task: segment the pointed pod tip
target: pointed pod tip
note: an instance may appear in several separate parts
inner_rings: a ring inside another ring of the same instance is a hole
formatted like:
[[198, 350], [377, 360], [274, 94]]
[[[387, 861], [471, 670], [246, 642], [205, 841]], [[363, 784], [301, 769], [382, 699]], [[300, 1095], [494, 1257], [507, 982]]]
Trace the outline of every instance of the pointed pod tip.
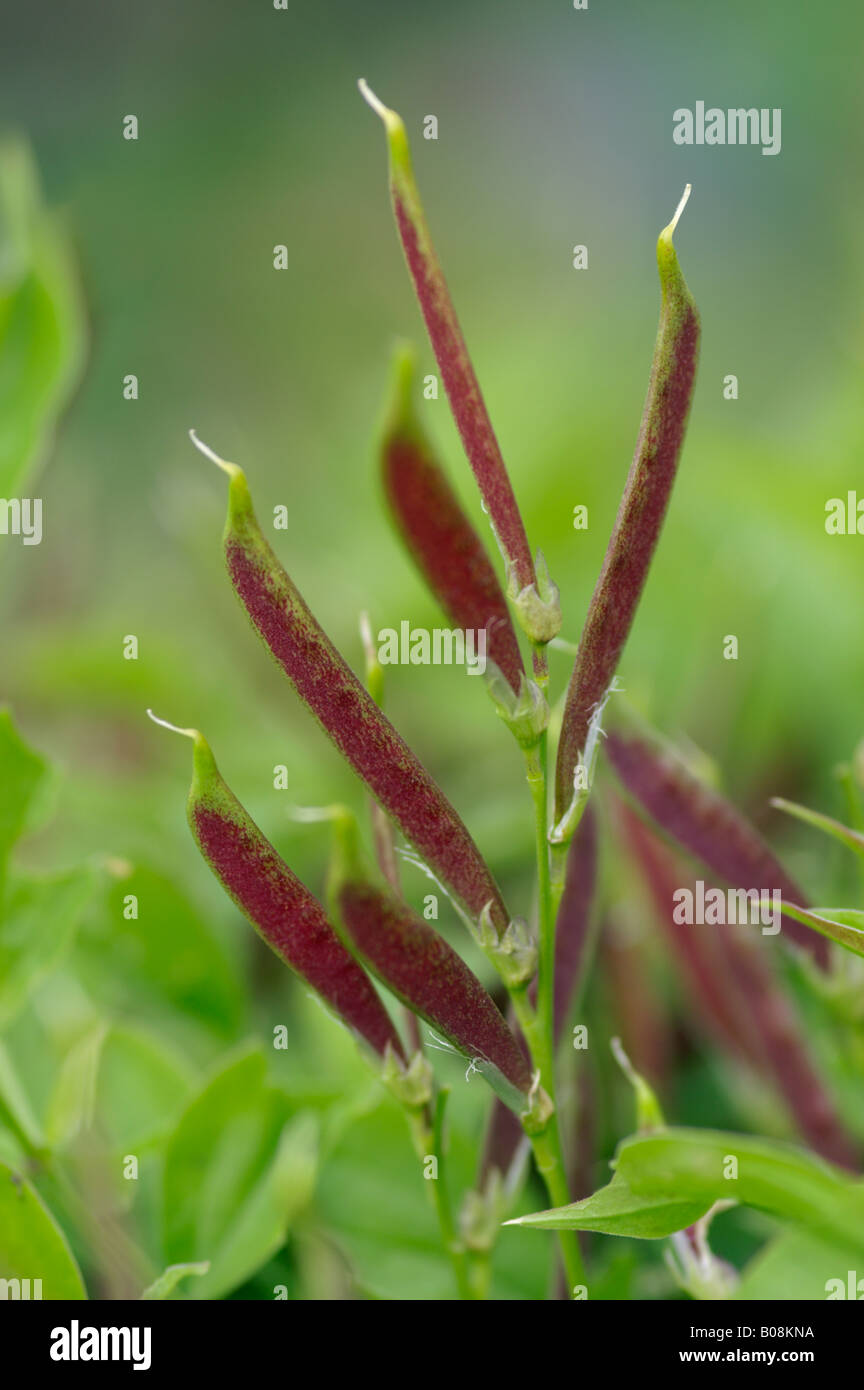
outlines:
[[671, 221], [661, 232], [658, 239], [657, 250], [658, 267], [664, 296], [669, 292], [675, 296], [690, 299], [689, 293], [679, 266], [673, 239], [679, 221], [689, 199], [692, 186], [687, 183]]
[[360, 77], [357, 83], [358, 88], [365, 101], [376, 114], [382, 119], [389, 130], [402, 125], [401, 119], [396, 112], [387, 107], [374, 92], [370, 87], [365, 78]]
[[387, 135], [391, 159], [395, 165], [401, 165], [404, 171], [410, 167], [410, 153], [404, 124], [400, 115], [382, 102], [372, 90], [364, 78], [360, 78], [357, 85], [362, 96], [369, 106], [383, 121]]
[[156, 715], [152, 709], [148, 708], [146, 711], [147, 716], [157, 725], [170, 731], [182, 736], [187, 737], [195, 741], [202, 737], [198, 730], [193, 728], [181, 728]]
[[189, 738], [193, 743], [193, 791], [200, 788], [218, 773], [213, 755], [209, 745], [200, 731], [194, 728], [181, 728], [158, 716], [149, 708], [146, 715], [157, 725], [179, 735]]
[[198, 437], [195, 429], [189, 429], [188, 434], [193, 444], [202, 454], [228, 474], [232, 479], [238, 476], [242, 476], [242, 469], [236, 464], [226, 461]]
[[692, 185], [688, 182], [685, 187], [674, 214], [669, 224], [660, 232], [660, 239], [671, 242], [681, 216], [688, 202], [692, 189]]
[[392, 356], [386, 430], [387, 435], [414, 435], [417, 429], [412, 400], [416, 371], [416, 352], [412, 344], [404, 340], [398, 340], [394, 347]]

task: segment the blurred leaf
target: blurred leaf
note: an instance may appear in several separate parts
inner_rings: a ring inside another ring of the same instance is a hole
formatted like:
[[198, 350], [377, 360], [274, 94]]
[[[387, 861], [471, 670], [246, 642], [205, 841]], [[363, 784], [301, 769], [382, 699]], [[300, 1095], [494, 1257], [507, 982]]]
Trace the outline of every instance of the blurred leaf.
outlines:
[[315, 1142], [304, 1120], [286, 1128], [288, 1101], [268, 1082], [266, 1057], [258, 1049], [231, 1058], [184, 1111], [166, 1151], [163, 1194], [164, 1249], [169, 1262], [209, 1259], [212, 1268], [195, 1287], [198, 1297], [220, 1298], [244, 1281], [284, 1243], [291, 1222], [310, 1197], [315, 1168]]
[[107, 1034], [101, 1053], [96, 1090], [96, 1112], [109, 1142], [122, 1152], [141, 1153], [169, 1133], [189, 1095], [192, 1077], [185, 1059], [160, 1039], [139, 1028], [113, 1026]]
[[83, 358], [85, 335], [83, 310], [76, 276], [64, 237], [42, 207], [37, 175], [29, 151], [24, 143], [7, 141], [0, 146], [0, 497], [19, 496], [26, 485], [28, 474], [45, 448], [53, 426], [79, 374]]
[[53, 1147], [65, 1147], [83, 1130], [97, 1124], [109, 1144], [120, 1151], [140, 1154], [169, 1132], [190, 1092], [191, 1074], [183, 1058], [142, 1029], [97, 1023], [65, 1055], [49, 1105], [45, 1128]]
[[5, 1126], [14, 1135], [24, 1152], [30, 1154], [40, 1153], [45, 1148], [45, 1140], [11, 1058], [5, 1046], [0, 1042], [0, 1126]]
[[864, 858], [864, 835], [850, 828], [833, 818], [782, 798], [772, 798], [771, 805], [785, 812], [799, 820], [830, 835], [858, 855]]
[[801, 1229], [783, 1232], [764, 1247], [746, 1267], [733, 1297], [742, 1301], [812, 1301], [826, 1298], [828, 1280], [841, 1279], [846, 1285], [849, 1269], [856, 1269], [856, 1260], [860, 1265], [860, 1251], [840, 1243], [829, 1242]]
[[[618, 1152], [617, 1170], [637, 1195], [664, 1195], [708, 1204], [730, 1198], [799, 1224], [820, 1237], [849, 1244], [864, 1253], [864, 1187], [841, 1171], [792, 1146], [734, 1133], [673, 1129], [624, 1141]], [[737, 1162], [737, 1177], [724, 1176], [733, 1171], [731, 1158]]]
[[64, 1235], [32, 1186], [5, 1164], [0, 1163], [0, 1279], [42, 1279], [42, 1299], [58, 1300], [62, 1299], [81, 1300], [87, 1298], [82, 1278]]
[[783, 908], [784, 913], [859, 956], [864, 956], [864, 912], [852, 909], [821, 908], [810, 911], [784, 901]]
[[97, 872], [88, 865], [64, 873], [37, 879], [18, 879], [10, 885], [0, 925], [0, 1026], [5, 1026], [25, 1004], [31, 991], [50, 970], [55, 967], [69, 949], [82, 914], [93, 896], [98, 880]]
[[[235, 965], [217, 938], [174, 884], [147, 867], [137, 866], [127, 875], [113, 879], [100, 913], [89, 914], [76, 943], [76, 964], [89, 991], [117, 1015], [145, 1010], [163, 1016], [166, 1010], [179, 1011], [185, 1018], [211, 1028], [223, 1037], [232, 1035], [239, 1025], [244, 1008], [243, 994]], [[128, 917], [130, 896], [137, 900], [137, 917]]]
[[15, 843], [28, 827], [30, 815], [37, 798], [37, 793], [48, 772], [48, 767], [44, 759], [28, 747], [15, 729], [10, 710], [0, 708], [0, 895], [1, 899], [9, 855]]
[[[323, 1165], [315, 1201], [332, 1238], [348, 1259], [358, 1288], [369, 1297], [387, 1300], [449, 1300], [458, 1297], [452, 1268], [442, 1248], [428, 1181], [423, 1180], [423, 1167], [412, 1146], [403, 1112], [390, 1097], [380, 1097], [370, 1110], [342, 1131]], [[548, 1243], [515, 1229], [504, 1233], [494, 1252], [492, 1298], [506, 1300], [545, 1298], [552, 1253]], [[459, 1119], [460, 1097], [454, 1094], [450, 1102], [448, 1180], [455, 1205], [460, 1191], [473, 1185], [476, 1169], [477, 1118], [472, 1095], [461, 1098], [471, 1109], [471, 1120]]]
[[207, 1261], [201, 1262], [170, 1265], [154, 1282], [145, 1289], [141, 1295], [142, 1301], [163, 1300], [170, 1298], [180, 1280], [191, 1275], [202, 1276], [208, 1273], [210, 1266]]
[[703, 1216], [712, 1203], [704, 1201], [688, 1201], [682, 1197], [665, 1195], [639, 1196], [633, 1193], [624, 1179], [617, 1172], [611, 1182], [586, 1199], [558, 1208], [534, 1213], [516, 1219], [515, 1224], [550, 1230], [582, 1230], [635, 1238], [654, 1239], [668, 1236], [693, 1224]]
[[55, 1085], [48, 1103], [45, 1125], [47, 1139], [52, 1148], [62, 1148], [92, 1123], [95, 1110], [96, 1085], [101, 1053], [108, 1030], [106, 1025], [100, 1022], [87, 1031], [67, 1052], [60, 1067]]

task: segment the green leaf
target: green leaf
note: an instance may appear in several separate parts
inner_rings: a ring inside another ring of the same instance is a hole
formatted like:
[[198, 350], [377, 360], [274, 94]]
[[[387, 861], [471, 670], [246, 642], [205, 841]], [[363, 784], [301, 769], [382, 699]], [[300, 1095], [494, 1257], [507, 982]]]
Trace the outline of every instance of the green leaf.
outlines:
[[181, 1280], [190, 1275], [203, 1276], [209, 1272], [210, 1266], [208, 1262], [184, 1263], [171, 1265], [150, 1285], [141, 1293], [141, 1301], [165, 1300], [170, 1298], [176, 1287]]
[[29, 151], [23, 143], [6, 141], [0, 147], [0, 497], [22, 496], [30, 471], [44, 451], [58, 415], [66, 401], [81, 369], [85, 339], [84, 315], [76, 277], [64, 236], [43, 210], [37, 177]]
[[101, 1022], [91, 1027], [68, 1051], [61, 1066], [47, 1108], [46, 1131], [52, 1147], [64, 1149], [85, 1129], [97, 1123], [103, 1139], [118, 1152], [139, 1155], [168, 1135], [189, 1095], [192, 1078], [187, 1062], [160, 1039], [139, 1028], [108, 1026]]
[[665, 1195], [639, 1196], [634, 1194], [620, 1173], [616, 1173], [611, 1182], [587, 1198], [562, 1207], [530, 1214], [506, 1223], [552, 1230], [581, 1230], [641, 1239], [655, 1239], [668, 1236], [693, 1224], [703, 1216], [712, 1204], [708, 1201], [688, 1200], [682, 1197]]
[[106, 1037], [101, 1053], [96, 1090], [95, 1108], [104, 1134], [117, 1151], [139, 1154], [152, 1147], [171, 1132], [190, 1094], [193, 1075], [185, 1059], [158, 1037], [152, 1036], [143, 1029], [113, 1026]]
[[819, 908], [811, 911], [784, 901], [783, 912], [798, 921], [857, 955], [864, 956], [864, 912], [850, 909]]
[[771, 805], [812, 826], [835, 838], [858, 855], [864, 857], [864, 836], [833, 818], [782, 798], [771, 798]]
[[60, 1067], [52, 1093], [49, 1099], [45, 1121], [46, 1138], [52, 1148], [63, 1148], [92, 1123], [95, 1111], [96, 1086], [101, 1053], [108, 1030], [107, 1025], [100, 1022], [89, 1029], [67, 1052]]
[[46, 1148], [45, 1138], [39, 1126], [8, 1050], [0, 1042], [0, 1124], [12, 1133], [23, 1151], [30, 1155], [43, 1155]]
[[266, 1058], [256, 1049], [231, 1058], [186, 1108], [166, 1150], [163, 1193], [164, 1251], [169, 1263], [209, 1260], [212, 1268], [195, 1287], [200, 1298], [221, 1298], [253, 1274], [285, 1242], [291, 1222], [309, 1199], [314, 1178], [316, 1142], [305, 1116], [289, 1127], [288, 1100], [268, 1082]]
[[733, 1199], [798, 1224], [822, 1238], [852, 1245], [864, 1255], [864, 1186], [842, 1171], [793, 1146], [733, 1133], [672, 1129], [626, 1140], [619, 1149], [616, 1170], [637, 1195], [674, 1197], [710, 1205], [715, 1201]]
[[860, 1268], [860, 1252], [849, 1246], [824, 1240], [802, 1229], [789, 1229], [770, 1241], [749, 1263], [733, 1296], [738, 1301], [812, 1301], [828, 1298], [829, 1281], [839, 1279], [847, 1287], [849, 1271]]
[[44, 1300], [83, 1300], [86, 1295], [81, 1275], [63, 1233], [33, 1187], [4, 1163], [0, 1163], [0, 1279], [11, 1280], [38, 1279], [42, 1281], [41, 1295]]
[[[178, 1012], [197, 1026], [208, 1028], [224, 1039], [235, 1037], [243, 1012], [243, 996], [236, 965], [207, 924], [173, 883], [146, 867], [139, 866], [113, 879], [99, 911], [89, 915], [76, 939], [75, 964], [88, 991], [117, 1017], [144, 1013], [161, 1023], [169, 1009], [176, 1022]], [[137, 917], [128, 916], [132, 896], [137, 900]]]
[[[1, 899], [8, 860], [13, 846], [26, 829], [40, 788], [48, 774], [48, 767], [44, 759], [28, 747], [15, 729], [10, 711], [0, 708], [0, 895]], [[9, 496], [0, 489], [0, 496]]]
[[70, 947], [83, 912], [93, 897], [98, 881], [97, 872], [89, 865], [66, 872], [37, 879], [17, 879], [10, 885], [0, 925], [0, 1027], [5, 1026], [23, 1007], [32, 991], [45, 975], [58, 964]]

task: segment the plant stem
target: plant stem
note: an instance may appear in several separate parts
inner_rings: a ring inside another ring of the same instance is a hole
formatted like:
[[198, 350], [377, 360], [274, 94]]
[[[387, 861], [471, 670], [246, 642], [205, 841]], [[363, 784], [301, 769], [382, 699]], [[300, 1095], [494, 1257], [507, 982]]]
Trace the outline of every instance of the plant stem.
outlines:
[[447, 1182], [445, 1146], [444, 1141], [444, 1117], [449, 1090], [439, 1089], [435, 1097], [432, 1128], [424, 1127], [424, 1148], [434, 1156], [437, 1164], [436, 1175], [432, 1182], [434, 1202], [443, 1246], [451, 1260], [461, 1300], [474, 1300], [479, 1296], [470, 1275], [465, 1249], [460, 1240], [453, 1216]]
[[539, 1042], [543, 1054], [534, 1060], [542, 1075], [542, 1082], [550, 1097], [554, 1098], [553, 1055], [555, 950], [555, 918], [553, 913], [548, 836], [547, 803], [547, 733], [543, 731], [535, 748], [526, 751], [527, 777], [534, 805], [538, 887], [538, 944], [539, 948], [537, 1009]]
[[[547, 735], [544, 730], [535, 747], [526, 751], [527, 778], [534, 802], [538, 885], [538, 978], [536, 1011], [531, 1009], [525, 990], [512, 992], [513, 1003], [543, 1087], [553, 1105], [552, 1113], [542, 1132], [530, 1136], [536, 1162], [554, 1207], [565, 1205], [570, 1201], [555, 1107], [555, 927], [557, 911], [550, 870], [550, 848], [548, 840]], [[560, 1231], [559, 1240], [569, 1288], [584, 1283], [584, 1273], [577, 1235], [572, 1231]]]

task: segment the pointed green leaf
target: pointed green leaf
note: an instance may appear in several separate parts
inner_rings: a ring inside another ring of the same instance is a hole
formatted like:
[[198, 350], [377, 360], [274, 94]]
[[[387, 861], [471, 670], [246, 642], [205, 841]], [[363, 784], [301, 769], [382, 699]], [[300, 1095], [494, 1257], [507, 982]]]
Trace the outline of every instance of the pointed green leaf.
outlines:
[[864, 912], [848, 909], [823, 908], [808, 910], [784, 900], [783, 911], [794, 919], [840, 945], [856, 955], [864, 956]]
[[[41, 1297], [45, 1300], [83, 1300], [87, 1297], [80, 1272], [62, 1231], [32, 1185], [4, 1163], [0, 1162], [0, 1280], [42, 1280]], [[17, 1296], [7, 1289], [5, 1297]]]
[[37, 175], [28, 149], [22, 142], [7, 140], [0, 144], [0, 497], [9, 498], [24, 494], [28, 474], [44, 451], [60, 410], [65, 404], [81, 370], [85, 338], [85, 322], [78, 282], [64, 235], [42, 207]]
[[659, 1195], [641, 1196], [634, 1194], [620, 1174], [616, 1173], [611, 1182], [588, 1198], [562, 1207], [530, 1214], [507, 1223], [552, 1230], [581, 1230], [641, 1239], [656, 1239], [668, 1236], [693, 1224], [703, 1216], [712, 1204], [708, 1201], [690, 1200], [673, 1195]]
[[616, 1170], [637, 1195], [673, 1197], [711, 1205], [715, 1200], [736, 1200], [797, 1224], [826, 1239], [853, 1245], [864, 1256], [864, 1185], [836, 1167], [818, 1159], [805, 1150], [774, 1141], [733, 1133], [679, 1129], [671, 1129], [654, 1134], [626, 1139], [618, 1151]]
[[835, 838], [859, 856], [864, 858], [864, 835], [850, 828], [833, 818], [782, 798], [771, 798], [771, 805], [812, 826]]

